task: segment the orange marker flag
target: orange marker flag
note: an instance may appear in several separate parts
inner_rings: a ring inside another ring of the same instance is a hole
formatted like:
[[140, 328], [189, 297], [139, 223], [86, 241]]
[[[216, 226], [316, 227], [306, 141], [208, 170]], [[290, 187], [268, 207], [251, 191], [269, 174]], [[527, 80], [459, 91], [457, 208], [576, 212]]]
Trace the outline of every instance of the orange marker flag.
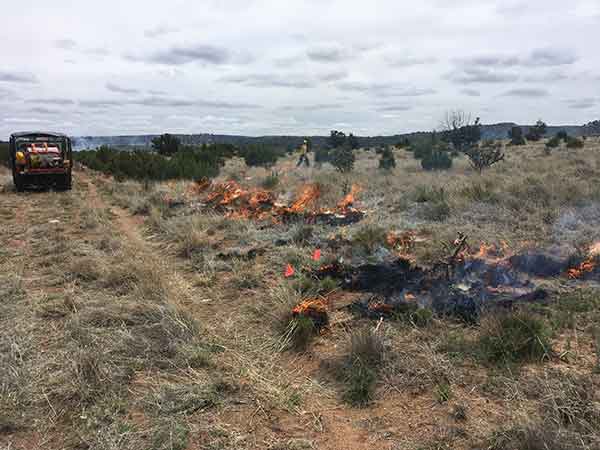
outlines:
[[312, 257], [313, 261], [319, 261], [321, 257], [321, 249], [315, 249], [315, 250]]
[[284, 273], [284, 277], [288, 278], [294, 275], [295, 271], [291, 264], [287, 264], [287, 266]]

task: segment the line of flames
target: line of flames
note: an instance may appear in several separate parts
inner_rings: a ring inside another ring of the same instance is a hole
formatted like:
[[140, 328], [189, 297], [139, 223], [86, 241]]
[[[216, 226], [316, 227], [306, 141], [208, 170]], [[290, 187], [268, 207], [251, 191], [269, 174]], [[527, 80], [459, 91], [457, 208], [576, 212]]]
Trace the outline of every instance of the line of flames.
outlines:
[[335, 209], [316, 209], [316, 203], [321, 195], [321, 188], [319, 184], [309, 184], [304, 186], [295, 200], [289, 205], [277, 203], [275, 194], [270, 191], [258, 189], [244, 189], [236, 181], [212, 184], [204, 179], [194, 184], [190, 189], [196, 195], [211, 188], [205, 198], [205, 202], [220, 207], [232, 208], [227, 211], [228, 217], [263, 219], [273, 217], [275, 221], [279, 217], [288, 215], [301, 214], [313, 215], [322, 214], [344, 214], [351, 211], [357, 194], [360, 190], [359, 186], [353, 185], [350, 192], [337, 204]]

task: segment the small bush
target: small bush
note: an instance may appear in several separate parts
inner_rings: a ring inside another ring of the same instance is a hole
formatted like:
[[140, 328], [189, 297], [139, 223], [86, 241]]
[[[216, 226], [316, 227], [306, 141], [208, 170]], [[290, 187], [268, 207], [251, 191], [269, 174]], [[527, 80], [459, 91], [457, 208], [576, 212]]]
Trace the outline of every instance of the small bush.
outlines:
[[498, 196], [494, 189], [493, 183], [489, 180], [485, 180], [481, 182], [474, 182], [467, 186], [466, 186], [461, 190], [461, 194], [465, 197], [471, 200], [476, 202], [489, 203], [493, 203], [498, 200]]
[[286, 345], [297, 351], [301, 351], [305, 350], [316, 335], [318, 331], [317, 328], [311, 318], [303, 315], [298, 315], [290, 320], [284, 336], [284, 341], [289, 345]]
[[381, 156], [379, 162], [379, 168], [383, 170], [387, 170], [388, 171], [396, 167], [396, 163], [394, 155], [392, 150], [390, 147], [386, 147], [381, 151]]
[[445, 201], [436, 201], [438, 202], [426, 203], [423, 207], [421, 214], [422, 218], [429, 221], [442, 222], [450, 216], [451, 212], [449, 204]]
[[350, 360], [359, 359], [371, 366], [378, 366], [383, 360], [385, 348], [382, 337], [381, 335], [366, 328], [354, 332], [351, 336], [350, 345]]
[[386, 240], [387, 234], [386, 230], [379, 226], [365, 225], [357, 231], [352, 240], [359, 245], [364, 250], [371, 253], [379, 247], [386, 245]]
[[552, 149], [556, 148], [560, 146], [560, 140], [557, 135], [549, 140], [548, 141], [545, 146], [546, 148], [551, 149]]
[[344, 400], [353, 406], [364, 407], [372, 400], [374, 393], [376, 381], [376, 372], [359, 359], [355, 361], [347, 371], [347, 375], [346, 384], [347, 388], [344, 394]]
[[515, 126], [516, 127], [512, 127], [507, 136], [511, 139], [510, 144], [510, 145], [514, 145], [518, 146], [527, 144], [526, 143], [526, 142], [523, 135], [523, 131], [521, 127]]
[[566, 147], [570, 149], [579, 149], [584, 147], [584, 141], [576, 138], [574, 137], [569, 136], [566, 141]]
[[490, 364], [507, 364], [527, 362], [539, 362], [549, 355], [551, 348], [549, 340], [549, 332], [544, 322], [540, 319], [525, 312], [490, 315], [482, 321], [478, 346], [481, 357]]
[[331, 155], [330, 162], [339, 172], [343, 173], [347, 173], [352, 171], [354, 167], [355, 159], [354, 151], [351, 147], [347, 146], [344, 146], [333, 149], [330, 154]]
[[239, 155], [244, 158], [245, 164], [249, 167], [257, 166], [264, 167], [270, 167], [274, 165], [279, 157], [285, 154], [285, 150], [279, 150], [269, 146], [261, 145], [250, 145], [238, 151]]
[[418, 203], [435, 202], [446, 201], [447, 196], [445, 191], [443, 187], [439, 188], [422, 185], [418, 185], [412, 195], [414, 201]]
[[274, 173], [272, 173], [266, 177], [261, 183], [261, 185], [264, 189], [271, 190], [278, 186], [280, 181], [279, 178], [278, 174]]
[[365, 328], [354, 332], [351, 336], [349, 353], [347, 359], [343, 372], [346, 389], [344, 395], [344, 400], [354, 406], [363, 407], [367, 405], [373, 398], [377, 377], [378, 371], [384, 359], [385, 346], [381, 335], [374, 331]]
[[434, 150], [429, 154], [424, 156], [421, 161], [421, 165], [423, 169], [428, 171], [435, 170], [446, 170], [452, 168], [452, 159], [449, 153], [445, 151], [438, 150]]
[[465, 151], [465, 155], [467, 156], [472, 167], [480, 173], [485, 169], [490, 167], [498, 162], [503, 160], [505, 156], [503, 151], [502, 142], [487, 141], [480, 145], [472, 147]]

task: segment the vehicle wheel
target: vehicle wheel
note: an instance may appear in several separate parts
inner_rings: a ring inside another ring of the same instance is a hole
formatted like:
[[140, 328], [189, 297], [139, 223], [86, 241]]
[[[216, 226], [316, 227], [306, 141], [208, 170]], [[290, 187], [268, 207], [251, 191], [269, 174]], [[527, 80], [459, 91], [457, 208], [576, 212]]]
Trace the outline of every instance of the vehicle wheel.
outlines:
[[14, 174], [13, 177], [13, 181], [17, 192], [23, 192], [25, 189], [25, 181], [22, 176], [18, 174]]
[[68, 173], [61, 177], [61, 178], [57, 184], [57, 188], [60, 190], [71, 190], [72, 186], [72, 177], [71, 173]]

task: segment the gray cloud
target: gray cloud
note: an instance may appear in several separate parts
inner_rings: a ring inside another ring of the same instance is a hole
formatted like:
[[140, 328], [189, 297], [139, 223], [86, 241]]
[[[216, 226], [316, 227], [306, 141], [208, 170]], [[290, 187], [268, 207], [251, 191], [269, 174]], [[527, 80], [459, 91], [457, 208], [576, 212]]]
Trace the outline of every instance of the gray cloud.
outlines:
[[135, 94], [139, 93], [139, 90], [134, 88], [128, 88], [122, 87], [114, 83], [110, 82], [109, 82], [105, 85], [108, 90], [114, 92], [126, 94]]
[[572, 50], [561, 49], [543, 48], [545, 49], [535, 49], [523, 63], [524, 66], [538, 67], [557, 66], [574, 64], [578, 59], [576, 55]]
[[513, 73], [498, 71], [483, 68], [473, 67], [471, 68], [465, 68], [446, 75], [446, 78], [456, 83], [466, 84], [477, 83], [506, 83], [518, 81], [519, 76]]
[[30, 112], [42, 114], [60, 114], [60, 111], [53, 109], [42, 107], [35, 107], [29, 109]]
[[316, 110], [320, 110], [339, 109], [345, 106], [341, 103], [314, 103], [316, 104], [302, 105], [287, 105], [277, 108], [284, 111], [306, 111], [311, 112]]
[[571, 78], [564, 73], [560, 72], [550, 72], [546, 73], [538, 73], [524, 77], [523, 80], [529, 82], [555, 82], [567, 80]]
[[412, 109], [412, 106], [406, 105], [389, 105], [385, 106], [381, 106], [377, 108], [378, 111], [383, 112], [398, 112], [407, 111]]
[[0, 82], [28, 83], [34, 84], [39, 82], [36, 76], [30, 73], [18, 72], [0, 71]]
[[163, 36], [167, 34], [173, 33], [179, 31], [175, 28], [174, 28], [162, 25], [158, 25], [158, 26], [148, 29], [147, 28], [144, 32], [145, 37], [150, 38], [155, 38]]
[[347, 60], [353, 57], [354, 53], [348, 49], [338, 45], [323, 45], [314, 47], [307, 50], [307, 55], [310, 60], [322, 63], [334, 63]]
[[319, 80], [327, 82], [338, 81], [344, 79], [348, 77], [348, 72], [344, 70], [337, 70], [339, 71], [334, 71], [321, 74], [318, 77]]
[[202, 107], [228, 109], [252, 109], [259, 108], [258, 105], [243, 103], [233, 103], [221, 101], [174, 99], [156, 96], [152, 96], [141, 99], [128, 101], [127, 104], [157, 107]]
[[337, 88], [343, 91], [369, 93], [375, 95], [382, 95], [400, 97], [415, 97], [435, 94], [436, 90], [428, 88], [403, 87], [391, 82], [383, 83], [375, 83], [363, 82], [350, 81], [337, 84]]
[[478, 90], [469, 88], [465, 88], [460, 90], [460, 92], [465, 95], [473, 97], [477, 97], [481, 96], [481, 92]]
[[514, 55], [483, 55], [466, 58], [460, 58], [454, 61], [459, 65], [464, 67], [479, 66], [501, 68], [522, 67], [550, 67], [574, 64], [578, 59], [576, 55], [572, 50], [556, 48], [540, 48], [532, 51], [528, 54], [524, 56]]
[[84, 53], [95, 56], [106, 56], [110, 54], [109, 50], [103, 47], [96, 47], [92, 48], [89, 48], [85, 50], [84, 49]]
[[125, 103], [123, 101], [111, 100], [79, 100], [79, 106], [87, 108], [103, 108], [115, 106], [121, 106]]
[[55, 46], [58, 48], [66, 50], [72, 50], [76, 48], [77, 44], [74, 40], [70, 39], [62, 39], [55, 41]]
[[131, 60], [168, 65], [181, 65], [196, 62], [218, 65], [232, 61], [232, 56], [228, 49], [221, 47], [199, 44], [186, 46], [175, 46], [165, 50], [158, 51], [146, 56], [134, 56], [130, 55], [126, 57]]
[[433, 64], [437, 62], [437, 58], [431, 57], [425, 57], [403, 56], [387, 56], [385, 59], [387, 63], [390, 67], [403, 68], [414, 66]]
[[584, 99], [569, 100], [567, 103], [569, 104], [569, 108], [574, 109], [588, 109], [596, 106], [597, 104], [597, 100], [593, 98], [582, 98]]
[[30, 103], [41, 104], [64, 105], [73, 105], [74, 101], [70, 99], [62, 98], [35, 98], [33, 99], [29, 99], [25, 102]]
[[545, 97], [549, 95], [549, 93], [547, 90], [539, 88], [517, 88], [505, 92], [503, 95], [505, 96], [524, 97], [529, 97], [534, 98]]
[[224, 82], [242, 84], [246, 86], [261, 88], [293, 88], [304, 89], [316, 87], [316, 82], [301, 75], [285, 75], [263, 74], [250, 74], [248, 75], [235, 75], [222, 77], [218, 80]]

